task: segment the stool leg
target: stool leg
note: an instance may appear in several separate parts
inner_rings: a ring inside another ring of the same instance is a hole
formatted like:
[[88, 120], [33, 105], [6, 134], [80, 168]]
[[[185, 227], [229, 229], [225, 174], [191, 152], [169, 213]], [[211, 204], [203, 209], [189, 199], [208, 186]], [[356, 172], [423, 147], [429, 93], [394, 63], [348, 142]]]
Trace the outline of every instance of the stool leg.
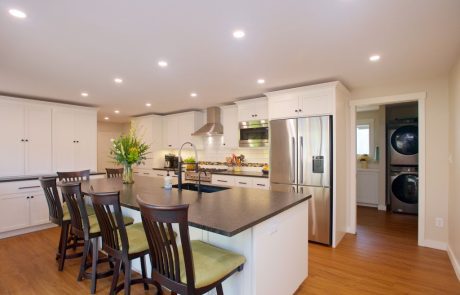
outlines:
[[222, 295], [224, 294], [223, 291], [221, 283], [219, 283], [216, 287], [217, 295]]
[[145, 256], [141, 256], [140, 259], [141, 267], [142, 277], [144, 281], [144, 290], [149, 290], [148, 284], [146, 282], [147, 278], [146, 273]]
[[153, 282], [153, 283], [157, 289], [157, 295], [163, 295], [163, 291], [160, 284], [156, 281]]
[[61, 235], [60, 244], [61, 248], [59, 252], [59, 265], [58, 270], [61, 271], [63, 270], [65, 260], [66, 256], [67, 244], [66, 244], [68, 232], [69, 230], [69, 224], [65, 223], [63, 223], [61, 227]]
[[85, 240], [84, 242], [83, 253], [81, 260], [80, 271], [77, 280], [80, 281], [83, 279], [85, 272], [86, 267], [86, 263], [90, 247], [90, 242], [89, 240]]
[[113, 272], [112, 282], [109, 294], [112, 295], [116, 294], [115, 293], [115, 289], [117, 286], [120, 270], [122, 261], [120, 260], [116, 260], [114, 268], [114, 274]]
[[130, 291], [131, 275], [131, 263], [129, 259], [125, 259], [123, 262], [125, 269], [124, 287], [125, 295], [130, 295]]
[[97, 276], [97, 272], [98, 252], [98, 238], [93, 238], [92, 241], [92, 260], [91, 279], [91, 294], [93, 294], [96, 292]]

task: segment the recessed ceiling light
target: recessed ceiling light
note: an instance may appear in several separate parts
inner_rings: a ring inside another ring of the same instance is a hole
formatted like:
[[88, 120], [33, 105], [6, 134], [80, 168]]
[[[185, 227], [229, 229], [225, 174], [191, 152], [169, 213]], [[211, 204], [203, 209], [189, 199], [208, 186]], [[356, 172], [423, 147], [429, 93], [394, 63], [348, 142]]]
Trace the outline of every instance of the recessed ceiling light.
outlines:
[[89, 95], [87, 92], [83, 92], [82, 91], [81, 96], [86, 97], [90, 96]]
[[104, 117], [104, 120], [109, 120], [109, 117]]
[[161, 60], [158, 62], [158, 66], [163, 67], [163, 68], [168, 66], [168, 63], [166, 61], [162, 60]]
[[115, 110], [114, 113], [119, 114], [121, 112], [119, 110]]
[[242, 30], [237, 30], [233, 32], [234, 39], [235, 38], [240, 39], [244, 37], [245, 36], [245, 32]]
[[197, 97], [197, 93], [193, 92], [189, 95], [192, 97]]
[[381, 55], [371, 55], [369, 58], [370, 61], [374, 62], [379, 61], [381, 57], [379, 56]]
[[257, 82], [259, 84], [264, 84], [265, 83], [265, 79], [258, 79]]
[[151, 107], [151, 103], [146, 103], [145, 106], [147, 107]]
[[120, 84], [124, 81], [120, 78], [115, 78], [114, 81], [115, 83]]
[[16, 9], [10, 9], [9, 11], [10, 15], [11, 15], [18, 18], [26, 18], [27, 16], [24, 12]]

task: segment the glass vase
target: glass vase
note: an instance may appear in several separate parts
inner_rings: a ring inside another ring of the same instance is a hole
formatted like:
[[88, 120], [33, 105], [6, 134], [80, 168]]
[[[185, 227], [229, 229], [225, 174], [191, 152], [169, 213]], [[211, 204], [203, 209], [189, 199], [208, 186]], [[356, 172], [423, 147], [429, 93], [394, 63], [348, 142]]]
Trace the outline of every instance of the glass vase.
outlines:
[[122, 175], [123, 183], [126, 184], [130, 184], [134, 183], [133, 173], [132, 166], [130, 165], [124, 165], [123, 176]]

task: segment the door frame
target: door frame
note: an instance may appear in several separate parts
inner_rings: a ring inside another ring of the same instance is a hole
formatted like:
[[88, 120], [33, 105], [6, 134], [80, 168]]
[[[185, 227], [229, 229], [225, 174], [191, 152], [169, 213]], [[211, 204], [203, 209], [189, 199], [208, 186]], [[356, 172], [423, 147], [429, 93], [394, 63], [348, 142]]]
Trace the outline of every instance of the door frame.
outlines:
[[357, 185], [356, 168], [357, 170], [356, 159], [356, 115], [357, 107], [384, 105], [396, 103], [413, 102], [418, 102], [418, 116], [419, 138], [419, 191], [418, 214], [418, 246], [426, 246], [425, 239], [425, 216], [426, 180], [425, 176], [426, 168], [426, 117], [425, 108], [426, 92], [420, 92], [389, 96], [377, 97], [362, 99], [350, 100], [350, 124], [351, 128], [350, 137], [350, 153], [349, 157], [350, 163], [349, 168], [350, 181], [349, 200], [349, 210], [347, 232], [349, 233], [356, 234], [357, 218], [357, 202], [356, 197]]

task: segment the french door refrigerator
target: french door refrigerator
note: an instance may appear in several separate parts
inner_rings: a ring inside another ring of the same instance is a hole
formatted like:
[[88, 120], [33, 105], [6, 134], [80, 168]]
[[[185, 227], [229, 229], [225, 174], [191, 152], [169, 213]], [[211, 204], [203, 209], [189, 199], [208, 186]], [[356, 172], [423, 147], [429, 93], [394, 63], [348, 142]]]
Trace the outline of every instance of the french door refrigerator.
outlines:
[[332, 173], [332, 116], [313, 117], [293, 119], [274, 120], [270, 121], [270, 175], [271, 189], [277, 191], [295, 192], [312, 195], [309, 204], [309, 240], [320, 243], [331, 245], [332, 241], [332, 181], [331, 177]]

